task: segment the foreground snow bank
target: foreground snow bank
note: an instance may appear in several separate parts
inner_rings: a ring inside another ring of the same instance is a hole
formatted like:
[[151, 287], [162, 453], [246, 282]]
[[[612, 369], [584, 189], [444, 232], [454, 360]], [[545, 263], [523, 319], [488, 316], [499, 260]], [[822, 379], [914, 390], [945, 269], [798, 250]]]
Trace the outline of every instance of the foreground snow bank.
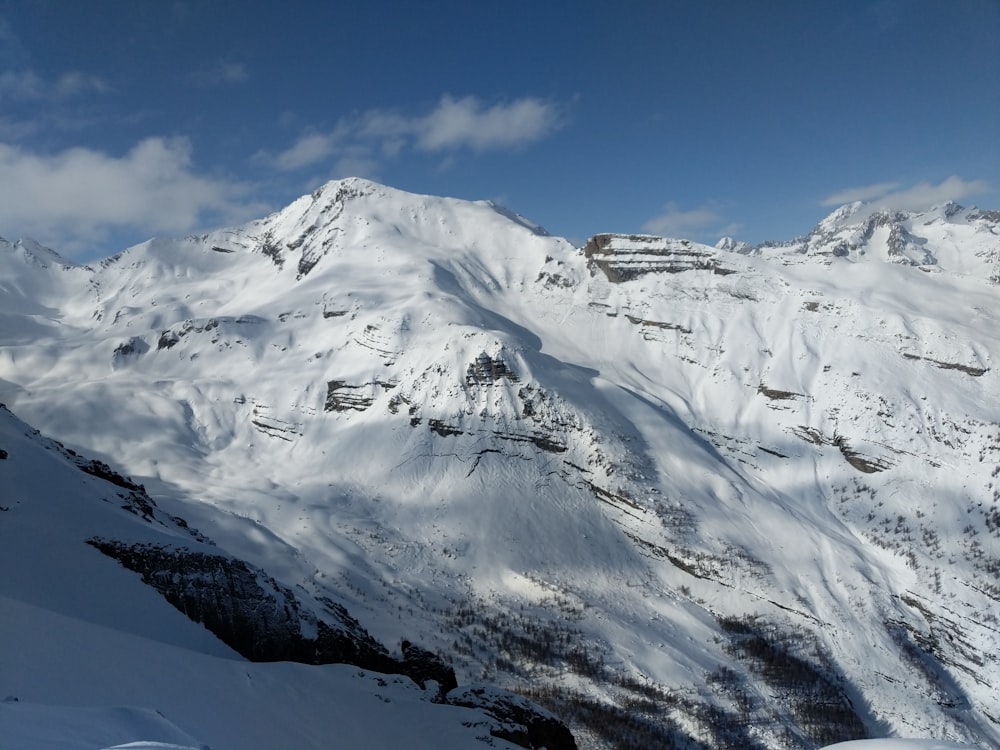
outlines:
[[883, 739], [857, 740], [839, 743], [827, 746], [821, 750], [966, 750], [970, 750], [973, 746], [954, 742], [928, 739], [887, 738]]
[[7, 750], [91, 750], [102, 748], [109, 750], [149, 750], [153, 748], [172, 750], [205, 750], [208, 746], [198, 743], [157, 712], [149, 709], [121, 707], [76, 707], [44, 705], [8, 700], [0, 704], [0, 724], [3, 728], [3, 747]]

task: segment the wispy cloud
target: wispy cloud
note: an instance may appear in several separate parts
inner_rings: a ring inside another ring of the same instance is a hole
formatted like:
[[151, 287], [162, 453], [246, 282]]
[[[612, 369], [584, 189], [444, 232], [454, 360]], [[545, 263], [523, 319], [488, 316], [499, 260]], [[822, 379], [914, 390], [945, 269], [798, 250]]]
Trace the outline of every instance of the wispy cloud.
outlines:
[[558, 107], [535, 98], [523, 98], [507, 104], [497, 104], [486, 108], [477, 98], [471, 96], [460, 99], [444, 96], [433, 111], [424, 117], [415, 119], [411, 123], [416, 139], [417, 147], [423, 150], [434, 151], [468, 148], [475, 151], [500, 150], [519, 147], [543, 139], [560, 126]]
[[957, 201], [989, 191], [991, 187], [987, 181], [979, 179], [969, 180], [954, 175], [936, 184], [926, 181], [900, 189], [900, 183], [894, 182], [880, 183], [838, 191], [828, 196], [821, 201], [822, 206], [838, 206], [856, 201], [864, 201], [890, 208], [902, 210], [919, 210], [950, 201]]
[[273, 166], [283, 171], [291, 171], [314, 165], [328, 159], [336, 149], [340, 138], [334, 133], [308, 133], [303, 135], [291, 146], [278, 154], [272, 156], [264, 154], [259, 155], [259, 160], [270, 161]]
[[45, 80], [33, 70], [17, 70], [0, 73], [0, 100], [6, 99], [28, 101], [58, 101], [93, 93], [104, 94], [111, 91], [111, 86], [103, 79], [97, 76], [79, 71], [67, 71], [54, 80]]
[[204, 87], [211, 87], [243, 83], [249, 79], [249, 75], [244, 64], [230, 61], [218, 61], [191, 74], [191, 80], [197, 85]]
[[342, 118], [333, 130], [326, 132], [309, 131], [303, 134], [288, 148], [278, 153], [260, 152], [255, 159], [284, 171], [306, 168], [334, 159], [376, 165], [380, 159], [392, 158], [407, 150], [447, 154], [465, 150], [476, 152], [516, 149], [544, 139], [561, 127], [563, 120], [560, 105], [531, 97], [489, 105], [472, 96], [457, 99], [446, 95], [441, 98], [435, 107], [425, 114], [410, 115], [391, 110], [374, 109]]
[[896, 182], [886, 182], [844, 189], [827, 196], [820, 204], [824, 206], [838, 206], [859, 201], [868, 201], [876, 199], [888, 194], [900, 185]]
[[715, 239], [737, 232], [740, 228], [739, 224], [728, 222], [713, 206], [703, 206], [686, 210], [682, 209], [674, 202], [668, 202], [662, 212], [649, 220], [642, 227], [644, 231], [658, 235], [677, 238], [710, 238]]
[[14, 231], [59, 244], [60, 251], [106, 237], [112, 230], [135, 229], [145, 232], [178, 234], [218, 223], [232, 223], [259, 214], [265, 207], [248, 199], [249, 185], [199, 173], [193, 163], [189, 139], [150, 137], [139, 142], [122, 157], [84, 148], [75, 148], [52, 154], [41, 154], [0, 142], [0, 218], [0, 233]]

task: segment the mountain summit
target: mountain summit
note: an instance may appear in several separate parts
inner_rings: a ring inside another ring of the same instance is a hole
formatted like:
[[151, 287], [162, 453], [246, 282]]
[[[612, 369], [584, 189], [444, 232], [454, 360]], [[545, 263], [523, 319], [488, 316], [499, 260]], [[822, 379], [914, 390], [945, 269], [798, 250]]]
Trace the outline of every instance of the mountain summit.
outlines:
[[582, 747], [814, 747], [836, 741], [888, 735], [942, 737], [999, 748], [997, 624], [1000, 594], [1000, 384], [995, 364], [1000, 350], [1000, 215], [950, 204], [921, 214], [841, 208], [805, 237], [786, 243], [709, 245], [640, 235], [598, 235], [579, 248], [492, 204], [414, 195], [362, 180], [334, 181], [267, 218], [202, 236], [146, 242], [93, 266], [66, 265], [26, 244], [0, 246], [0, 397], [18, 416], [67, 445], [130, 474], [168, 516], [184, 519], [232, 555], [307, 598], [344, 608], [379, 643], [415, 642], [449, 659], [461, 685], [483, 680], [529, 696], [569, 722]]

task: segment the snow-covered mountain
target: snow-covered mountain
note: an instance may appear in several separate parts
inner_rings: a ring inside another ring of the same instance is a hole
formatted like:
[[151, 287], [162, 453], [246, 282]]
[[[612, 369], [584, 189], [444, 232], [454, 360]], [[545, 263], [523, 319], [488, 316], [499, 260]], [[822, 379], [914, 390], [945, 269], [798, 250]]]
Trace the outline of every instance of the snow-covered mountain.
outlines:
[[534, 747], [533, 737], [552, 747], [574, 747], [568, 732], [555, 718], [520, 698], [485, 686], [454, 686], [443, 700], [439, 693], [455, 676], [434, 657], [411, 646], [396, 660], [339, 605], [281, 585], [266, 573], [230, 555], [180, 518], [164, 513], [144, 488], [107, 465], [43, 437], [0, 405], [0, 463], [5, 505], [0, 505], [4, 545], [0, 546], [0, 638], [6, 645], [0, 678], [5, 698], [0, 704], [1, 746], [6, 750], [94, 750], [98, 748], [324, 748], [333, 736], [349, 747], [471, 747], [484, 742], [497, 748]]
[[[419, 196], [353, 178], [331, 183], [266, 219], [199, 237], [149, 241], [92, 267], [74, 265], [27, 241], [0, 246], [0, 400], [31, 425], [141, 482], [164, 519], [179, 518], [282, 589], [345, 611], [378, 643], [413, 641], [450, 658], [460, 684], [485, 681], [528, 695], [569, 722], [581, 746], [808, 747], [866, 736], [930, 736], [1000, 748], [1000, 401], [995, 359], [1000, 353], [1000, 215], [950, 204], [918, 215], [846, 205], [795, 242], [754, 246], [727, 240], [718, 247], [645, 236], [598, 235], [579, 249], [495, 205]], [[26, 700], [48, 701], [41, 680]]]

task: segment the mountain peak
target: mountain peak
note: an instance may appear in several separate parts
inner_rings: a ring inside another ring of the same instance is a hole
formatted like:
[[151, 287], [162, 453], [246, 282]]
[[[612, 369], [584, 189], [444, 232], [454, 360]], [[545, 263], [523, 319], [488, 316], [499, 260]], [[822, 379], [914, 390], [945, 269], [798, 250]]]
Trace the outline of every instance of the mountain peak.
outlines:
[[25, 261], [45, 268], [50, 264], [54, 264], [64, 267], [74, 267], [78, 265], [64, 258], [57, 252], [28, 237], [23, 237], [12, 243], [0, 238], [0, 247], [9, 252], [17, 254]]
[[[579, 250], [491, 204], [417, 195], [354, 178], [333, 181], [267, 218], [200, 237], [147, 243], [118, 261], [82, 271], [45, 270], [11, 257], [0, 271], [0, 399], [47, 433], [136, 477], [164, 513], [188, 520], [229, 553], [311, 599], [342, 605], [380, 643], [412, 641], [448, 655], [458, 676], [527, 690], [603, 725], [640, 713], [659, 734], [643, 746], [782, 747], [794, 735], [802, 749], [875, 732], [947, 733], [994, 748], [1000, 735], [989, 719], [1000, 674], [994, 646], [1000, 525], [998, 370], [997, 258], [1000, 214], [944, 207], [920, 215], [849, 203], [807, 236], [781, 245], [715, 247], [645, 235], [596, 235]], [[23, 485], [16, 443], [0, 445], [0, 479]], [[25, 512], [16, 495], [0, 500], [0, 522], [17, 524]], [[51, 495], [75, 512], [73, 492]]]
[[340, 200], [347, 196], [357, 196], [382, 193], [389, 191], [403, 192], [380, 183], [364, 178], [351, 176], [327, 181], [311, 194], [314, 199], [326, 198], [333, 200]]
[[850, 222], [856, 222], [862, 219], [864, 215], [877, 210], [876, 206], [869, 202], [859, 201], [855, 201], [843, 205], [839, 207], [818, 223], [817, 228], [821, 228], [825, 231], [834, 231]]

